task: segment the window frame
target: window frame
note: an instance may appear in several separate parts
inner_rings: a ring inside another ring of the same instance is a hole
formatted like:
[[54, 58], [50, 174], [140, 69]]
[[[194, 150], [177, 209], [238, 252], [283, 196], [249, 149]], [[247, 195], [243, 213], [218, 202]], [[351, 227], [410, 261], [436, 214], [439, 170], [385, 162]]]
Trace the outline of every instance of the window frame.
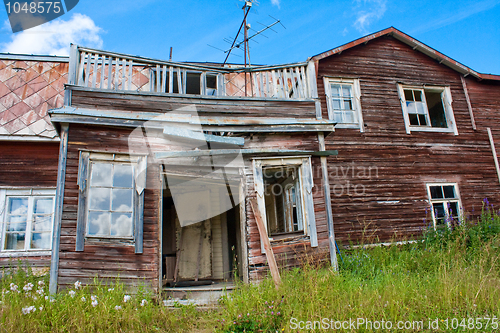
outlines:
[[[56, 189], [50, 188], [19, 188], [13, 189], [9, 188], [0, 189], [0, 220], [1, 224], [0, 237], [0, 257], [18, 254], [25, 255], [44, 255], [51, 253], [53, 242], [53, 229], [55, 214], [55, 203]], [[28, 210], [25, 237], [25, 242], [24, 249], [20, 250], [16, 249], [5, 249], [7, 221], [6, 223], [7, 213], [7, 207], [9, 197], [28, 197]], [[50, 223], [50, 244], [48, 248], [41, 249], [39, 248], [31, 248], [31, 238], [33, 231], [33, 223], [32, 219], [35, 214], [33, 210], [35, 198], [48, 198], [52, 199], [52, 215]]]
[[[135, 244], [135, 253], [142, 253], [143, 249], [143, 230], [144, 208], [144, 188], [146, 187], [147, 155], [136, 155], [120, 153], [106, 153], [86, 151], [81, 150], [79, 158], [78, 183], [79, 190], [76, 239], [75, 246], [75, 251], [84, 251], [84, 245], [87, 240], [101, 240], [124, 243]], [[88, 234], [88, 220], [90, 199], [89, 196], [91, 186], [91, 164], [96, 162], [124, 164], [129, 163], [134, 165], [133, 180], [133, 191], [132, 236], [127, 236], [95, 235]]]
[[[431, 215], [434, 229], [438, 228], [437, 222], [437, 218], [434, 211], [432, 204], [435, 203], [443, 203], [444, 206], [446, 227], [450, 228], [451, 226], [449, 225], [450, 217], [448, 208], [446, 204], [450, 202], [457, 202], [457, 212], [459, 220], [462, 213], [462, 209], [460, 192], [457, 183], [449, 182], [439, 182], [435, 183], [426, 183], [426, 187], [428, 199], [429, 206], [431, 211]], [[454, 188], [456, 198], [441, 198], [433, 199], [431, 195], [431, 187], [440, 185], [441, 187], [448, 186], [453, 186]]]
[[[407, 134], [414, 132], [429, 132], [450, 133], [454, 133], [454, 135], [458, 135], [458, 131], [457, 129], [452, 106], [452, 101], [451, 90], [449, 86], [409, 85], [398, 83], [397, 87], [402, 109], [405, 126]], [[425, 95], [425, 91], [434, 92], [439, 92], [441, 95], [441, 99], [446, 119], [447, 126], [446, 128], [438, 127], [433, 127], [429, 125], [422, 126], [418, 125], [411, 125], [408, 112], [404, 90], [417, 90], [421, 91], [425, 108], [426, 118], [430, 123], [431, 121]]]
[[[312, 247], [317, 247], [318, 245], [315, 216], [314, 209], [313, 194], [312, 190], [314, 186], [313, 175], [310, 156], [303, 156], [299, 157], [293, 156], [288, 157], [278, 157], [256, 158], [252, 159], [254, 175], [254, 188], [256, 192], [257, 204], [259, 211], [263, 219], [267, 234], [271, 241], [274, 240], [269, 234], [267, 223], [264, 180], [263, 173], [263, 168], [268, 167], [293, 166], [297, 166], [299, 171], [299, 178], [301, 197], [301, 204], [300, 213], [302, 214], [303, 228], [303, 232], [291, 232], [286, 233], [286, 235], [303, 237], [308, 236]], [[261, 242], [261, 250], [264, 254], [263, 242]]]
[[329, 120], [334, 120], [334, 111], [332, 104], [332, 99], [331, 84], [351, 85], [352, 89], [353, 107], [353, 112], [356, 118], [357, 118], [355, 122], [351, 123], [337, 123], [334, 128], [347, 128], [358, 129], [362, 132], [364, 132], [364, 125], [362, 113], [361, 102], [361, 97], [360, 80], [357, 78], [347, 78], [323, 77], [324, 82], [325, 92], [327, 102], [328, 116]]

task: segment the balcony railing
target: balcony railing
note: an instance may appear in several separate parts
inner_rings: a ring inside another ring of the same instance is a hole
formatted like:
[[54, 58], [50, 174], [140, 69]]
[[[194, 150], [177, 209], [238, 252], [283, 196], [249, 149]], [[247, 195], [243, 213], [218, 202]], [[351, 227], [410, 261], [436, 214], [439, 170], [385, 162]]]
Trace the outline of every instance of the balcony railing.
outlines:
[[314, 66], [305, 62], [301, 63], [273, 66], [259, 66], [247, 67], [231, 65], [222, 66], [212, 65], [202, 65], [194, 63], [181, 63], [169, 61], [163, 61], [92, 49], [72, 45], [70, 59], [70, 71], [69, 84], [100, 90], [148, 92], [185, 95], [198, 95], [224, 97], [232, 96], [262, 98], [285, 99], [310, 99], [315, 97], [316, 82]]

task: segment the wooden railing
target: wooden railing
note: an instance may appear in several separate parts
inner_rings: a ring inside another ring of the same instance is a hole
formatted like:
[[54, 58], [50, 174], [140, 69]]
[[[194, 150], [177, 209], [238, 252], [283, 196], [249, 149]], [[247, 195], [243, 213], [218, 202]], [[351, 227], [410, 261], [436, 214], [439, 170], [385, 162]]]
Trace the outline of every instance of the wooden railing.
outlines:
[[313, 66], [306, 63], [302, 63], [274, 66], [258, 66], [248, 67], [229, 65], [224, 67], [215, 65], [211, 66], [188, 63], [180, 63], [169, 61], [162, 61], [97, 50], [71, 45], [69, 84], [100, 90], [151, 92], [170, 94], [181, 94], [215, 96], [223, 97], [232, 96], [263, 98], [296, 99], [309, 99], [315, 96], [315, 74]]

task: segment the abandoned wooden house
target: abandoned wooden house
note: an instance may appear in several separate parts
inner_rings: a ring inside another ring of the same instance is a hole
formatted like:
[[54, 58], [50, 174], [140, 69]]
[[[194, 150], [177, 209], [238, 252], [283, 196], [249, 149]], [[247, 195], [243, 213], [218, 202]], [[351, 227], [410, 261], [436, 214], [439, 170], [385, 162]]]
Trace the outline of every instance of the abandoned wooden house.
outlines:
[[[0, 71], [1, 118], [0, 179], [1, 259], [4, 266], [10, 257], [24, 258], [37, 267], [51, 263], [51, 289], [62, 288], [77, 281], [89, 282], [94, 278], [118, 278], [129, 286], [144, 284], [157, 291], [209, 284], [212, 289], [225, 288], [237, 277], [246, 282], [258, 280], [268, 271], [264, 242], [269, 242], [280, 267], [297, 266], [305, 255], [327, 258], [336, 266], [336, 244], [366, 237], [377, 243], [421, 235], [425, 217], [434, 227], [444, 226], [464, 212], [480, 211], [483, 197], [499, 204], [500, 172], [495, 147], [499, 145], [500, 131], [493, 125], [500, 106], [500, 76], [478, 73], [392, 27], [315, 56], [301, 63], [272, 66], [244, 66], [163, 61], [73, 46], [69, 58], [3, 56]], [[46, 121], [46, 132], [31, 129], [33, 114]], [[262, 219], [265, 238], [261, 240], [257, 223]], [[42, 77], [57, 94], [40, 83]], [[62, 103], [62, 84], [67, 82]]]

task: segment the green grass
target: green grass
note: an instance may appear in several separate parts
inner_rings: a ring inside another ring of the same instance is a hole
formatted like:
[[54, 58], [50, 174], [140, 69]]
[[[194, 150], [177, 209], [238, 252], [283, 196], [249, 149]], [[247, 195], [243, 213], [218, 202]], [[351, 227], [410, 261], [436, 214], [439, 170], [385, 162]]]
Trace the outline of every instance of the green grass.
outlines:
[[[465, 325], [467, 331], [497, 331], [500, 327], [500, 318], [497, 329], [491, 320], [485, 329], [486, 320], [479, 320], [484, 326], [478, 330], [478, 323], [467, 322], [468, 318], [500, 317], [500, 217], [486, 204], [480, 219], [463, 222], [452, 230], [426, 231], [422, 241], [384, 247], [358, 247], [344, 250], [339, 273], [310, 258], [304, 258], [303, 265], [295, 269], [281, 272], [282, 284], [277, 291], [270, 277], [258, 284], [242, 285], [229, 296], [222, 299], [218, 308], [208, 311], [201, 311], [191, 307], [180, 307], [175, 310], [166, 308], [152, 296], [141, 290], [124, 303], [125, 292], [119, 283], [111, 287], [97, 283], [79, 289], [71, 288], [75, 293], [74, 298], [66, 291], [58, 294], [54, 300], [45, 299], [48, 280], [18, 270], [9, 274], [1, 281], [2, 299], [0, 310], [1, 332], [102, 332], [106, 331], [145, 332], [169, 331], [174, 332], [212, 331], [225, 332], [291, 332], [301, 320], [303, 325], [317, 321], [330, 324], [336, 321], [356, 321], [361, 318], [374, 322], [389, 321], [394, 325], [399, 321], [423, 321], [424, 331], [429, 331], [429, 320], [438, 320], [439, 329], [432, 331], [462, 331]], [[44, 296], [36, 293], [39, 280], [43, 281]], [[38, 310], [24, 315], [22, 309], [34, 305]], [[356, 331], [378, 331], [365, 325], [358, 326]], [[29, 281], [35, 285], [31, 291], [22, 290]], [[10, 282], [18, 285], [19, 293], [10, 289]], [[95, 308], [91, 303], [91, 295], [98, 297]], [[143, 298], [148, 304], [141, 305]]]

